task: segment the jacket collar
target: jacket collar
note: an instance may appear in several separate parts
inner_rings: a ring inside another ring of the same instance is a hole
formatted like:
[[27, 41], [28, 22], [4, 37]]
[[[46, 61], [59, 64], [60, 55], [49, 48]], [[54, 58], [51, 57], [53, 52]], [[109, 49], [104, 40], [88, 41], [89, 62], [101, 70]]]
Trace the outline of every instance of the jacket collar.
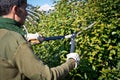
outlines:
[[14, 31], [21, 34], [21, 35], [25, 35], [25, 32], [18, 22], [17, 22], [14, 20], [13, 19], [0, 17], [0, 29], [6, 29], [12, 31]]

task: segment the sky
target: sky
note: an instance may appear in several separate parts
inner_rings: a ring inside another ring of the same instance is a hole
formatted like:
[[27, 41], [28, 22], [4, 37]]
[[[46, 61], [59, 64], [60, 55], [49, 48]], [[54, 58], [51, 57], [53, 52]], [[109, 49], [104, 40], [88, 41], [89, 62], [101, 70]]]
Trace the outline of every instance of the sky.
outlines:
[[30, 4], [34, 6], [40, 6], [40, 10], [47, 11], [50, 9], [54, 9], [53, 4], [53, 0], [27, 0], [28, 2], [28, 4]]

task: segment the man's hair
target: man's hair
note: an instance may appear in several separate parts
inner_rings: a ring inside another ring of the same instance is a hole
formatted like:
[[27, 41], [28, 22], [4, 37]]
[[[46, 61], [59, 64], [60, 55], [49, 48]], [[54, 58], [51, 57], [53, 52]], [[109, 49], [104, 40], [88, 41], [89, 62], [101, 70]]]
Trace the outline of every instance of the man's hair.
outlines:
[[0, 16], [8, 14], [12, 7], [15, 5], [19, 7], [23, 5], [23, 4], [27, 4], [27, 0], [0, 0]]

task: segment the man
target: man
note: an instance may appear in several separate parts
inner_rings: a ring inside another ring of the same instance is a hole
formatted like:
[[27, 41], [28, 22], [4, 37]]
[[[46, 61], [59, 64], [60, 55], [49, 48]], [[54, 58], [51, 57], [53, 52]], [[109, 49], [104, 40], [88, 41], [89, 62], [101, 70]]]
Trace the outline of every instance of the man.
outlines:
[[27, 5], [27, 0], [0, 0], [0, 80], [57, 80], [64, 76], [66, 74], [71, 70], [75, 68], [76, 67], [79, 61], [79, 55], [76, 53], [71, 53], [67, 55], [67, 61], [63, 64], [59, 66], [52, 68], [50, 68], [46, 65], [45, 65], [33, 55], [33, 51], [30, 44], [29, 43], [25, 38], [24, 36], [25, 34], [21, 26], [24, 24], [27, 13], [26, 9]]

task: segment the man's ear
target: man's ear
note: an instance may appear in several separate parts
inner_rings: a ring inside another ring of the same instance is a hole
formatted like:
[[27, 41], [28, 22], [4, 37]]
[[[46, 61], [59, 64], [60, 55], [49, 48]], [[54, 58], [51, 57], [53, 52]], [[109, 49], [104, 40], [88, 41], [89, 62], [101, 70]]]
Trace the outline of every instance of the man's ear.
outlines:
[[12, 8], [11, 13], [13, 14], [13, 18], [16, 19], [16, 16], [19, 16], [21, 12], [18, 6], [14, 5]]
[[15, 13], [19, 10], [16, 8], [18, 8], [15, 4], [11, 9], [11, 13], [13, 14], [17, 14]]

